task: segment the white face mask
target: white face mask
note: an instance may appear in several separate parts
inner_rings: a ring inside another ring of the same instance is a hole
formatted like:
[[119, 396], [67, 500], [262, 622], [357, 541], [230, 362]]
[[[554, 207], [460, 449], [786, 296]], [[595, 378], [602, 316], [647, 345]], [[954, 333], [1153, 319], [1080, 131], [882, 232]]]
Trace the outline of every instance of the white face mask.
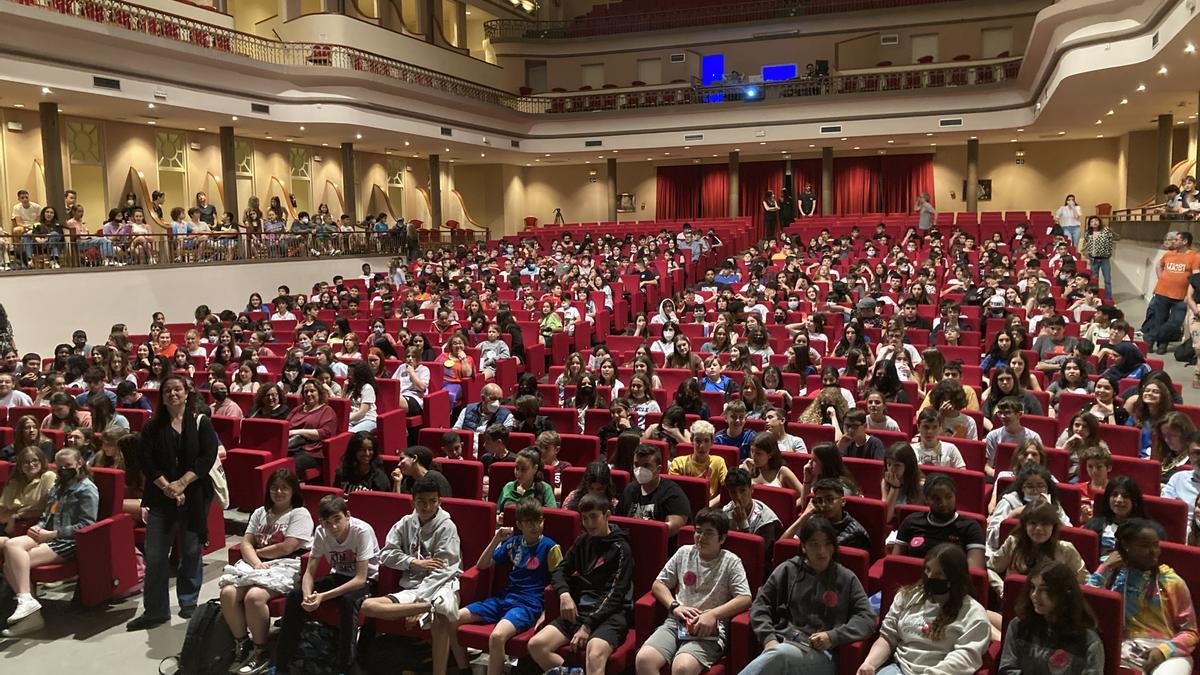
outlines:
[[485, 412], [489, 414], [493, 414], [498, 411], [499, 407], [499, 401], [490, 401], [483, 404], [482, 408]]
[[675, 331], [669, 330], [667, 331], [663, 331], [662, 335], [665, 341], [673, 340], [675, 336]]
[[635, 479], [640, 485], [644, 485], [652, 481], [654, 477], [654, 472], [650, 469], [643, 467], [635, 467], [633, 471]]
[[788, 304], [789, 309], [790, 309], [794, 310], [798, 308], [799, 304], [799, 302], [795, 300], [789, 300], [787, 304]]

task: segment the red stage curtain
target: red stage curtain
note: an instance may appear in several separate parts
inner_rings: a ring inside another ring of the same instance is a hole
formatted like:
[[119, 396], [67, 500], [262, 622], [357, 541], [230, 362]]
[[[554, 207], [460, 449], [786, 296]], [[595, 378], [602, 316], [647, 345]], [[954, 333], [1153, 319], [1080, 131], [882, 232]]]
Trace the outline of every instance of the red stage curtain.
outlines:
[[656, 217], [660, 219], [685, 219], [705, 217], [723, 217], [727, 215], [728, 199], [728, 166], [721, 164], [662, 166], [656, 168]]
[[913, 210], [917, 195], [927, 192], [932, 196], [934, 192], [934, 183], [932, 154], [911, 154], [907, 155], [885, 156], [881, 157], [882, 182], [882, 198], [884, 210], [889, 213], [908, 213]]
[[748, 216], [752, 218], [752, 224], [760, 233], [764, 220], [764, 214], [762, 203], [768, 190], [773, 191], [778, 198], [782, 190], [784, 163], [781, 161], [767, 161], [765, 162], [755, 162], [739, 163], [739, 193], [740, 215], [744, 217]]
[[700, 197], [699, 210], [700, 217], [707, 218], [726, 217], [728, 213], [728, 193], [729, 185], [727, 164], [704, 164], [699, 166]]
[[834, 190], [836, 213], [842, 215], [852, 214], [875, 213], [879, 211], [880, 185], [880, 158], [875, 156], [836, 158], [834, 162]]
[[656, 168], [656, 219], [679, 219], [694, 218], [699, 215], [700, 184], [698, 167], [694, 165], [681, 165], [677, 166], [661, 166]]
[[805, 185], [811, 185], [813, 193], [817, 198], [814, 215], [821, 215], [821, 195], [822, 191], [821, 176], [821, 158], [792, 160], [793, 187], [793, 197], [796, 202], [796, 212], [799, 219], [800, 208], [798, 195], [804, 192]]

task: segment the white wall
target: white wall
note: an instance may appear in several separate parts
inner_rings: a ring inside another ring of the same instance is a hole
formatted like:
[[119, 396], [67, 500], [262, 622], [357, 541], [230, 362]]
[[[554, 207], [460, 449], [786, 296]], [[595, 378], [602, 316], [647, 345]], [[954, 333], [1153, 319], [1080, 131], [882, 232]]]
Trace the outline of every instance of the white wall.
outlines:
[[389, 257], [234, 264], [215, 266], [103, 270], [3, 277], [0, 281], [0, 296], [14, 329], [19, 351], [52, 355], [55, 343], [70, 342], [71, 331], [81, 328], [87, 332], [90, 344], [103, 343], [113, 323], [126, 323], [134, 334], [147, 332], [153, 311], [163, 311], [168, 322], [184, 322], [192, 320], [197, 305], [206, 304], [216, 312], [227, 308], [237, 311], [244, 307], [251, 292], [258, 292], [269, 302], [279, 285], [286, 283], [294, 293], [308, 293], [314, 283], [340, 274], [347, 277], [360, 275], [362, 262], [370, 263], [374, 271], [387, 271]]

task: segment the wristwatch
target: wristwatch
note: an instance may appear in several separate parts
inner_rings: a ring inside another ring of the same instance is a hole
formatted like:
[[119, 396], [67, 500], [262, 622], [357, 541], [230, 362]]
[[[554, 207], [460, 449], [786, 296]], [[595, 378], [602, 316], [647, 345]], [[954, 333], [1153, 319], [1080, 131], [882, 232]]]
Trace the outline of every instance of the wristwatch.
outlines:
[[676, 599], [671, 602], [669, 609], [669, 614], [673, 614], [675, 610], [679, 608], [682, 604]]

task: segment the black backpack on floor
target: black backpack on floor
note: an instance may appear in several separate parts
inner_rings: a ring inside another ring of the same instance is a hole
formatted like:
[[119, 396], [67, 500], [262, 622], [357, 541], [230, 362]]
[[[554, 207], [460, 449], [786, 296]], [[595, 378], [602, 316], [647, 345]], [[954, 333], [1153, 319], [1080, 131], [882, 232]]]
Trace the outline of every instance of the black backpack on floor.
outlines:
[[[183, 645], [180, 653], [174, 658], [177, 663], [177, 675], [225, 675], [234, 659], [235, 640], [222, 615], [219, 601], [215, 599], [199, 605], [189, 620]], [[160, 662], [160, 674], [164, 671]]]
[[331, 675], [340, 671], [336, 665], [339, 639], [339, 630], [335, 627], [329, 626], [316, 621], [307, 621], [302, 627], [296, 650], [288, 666], [288, 675]]
[[[432, 672], [432, 656], [430, 643], [426, 640], [421, 640], [404, 636], [384, 634], [376, 634], [367, 639], [360, 639], [358, 663], [370, 675], [419, 675]], [[364, 637], [368, 634], [364, 630]]]

